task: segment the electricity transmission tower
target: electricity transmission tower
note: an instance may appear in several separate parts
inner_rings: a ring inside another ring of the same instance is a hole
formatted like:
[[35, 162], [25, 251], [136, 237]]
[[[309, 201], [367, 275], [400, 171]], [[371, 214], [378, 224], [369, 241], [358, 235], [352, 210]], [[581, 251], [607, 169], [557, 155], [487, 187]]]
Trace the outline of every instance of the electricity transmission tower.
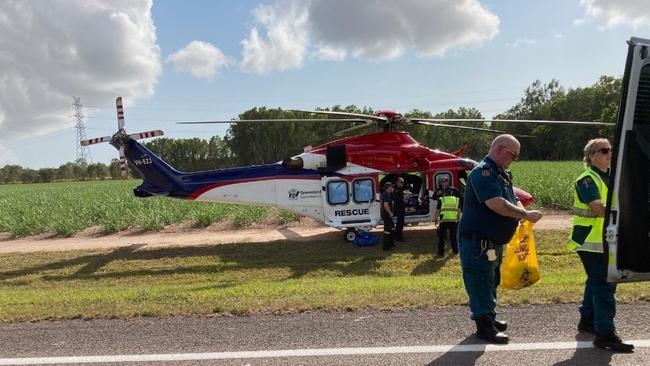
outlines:
[[84, 121], [84, 116], [82, 110], [81, 97], [76, 97], [75, 95], [73, 106], [74, 112], [73, 116], [75, 124], [76, 132], [76, 162], [85, 165], [91, 162], [91, 158], [88, 146], [82, 146], [80, 143], [81, 140], [86, 140], [86, 129]]

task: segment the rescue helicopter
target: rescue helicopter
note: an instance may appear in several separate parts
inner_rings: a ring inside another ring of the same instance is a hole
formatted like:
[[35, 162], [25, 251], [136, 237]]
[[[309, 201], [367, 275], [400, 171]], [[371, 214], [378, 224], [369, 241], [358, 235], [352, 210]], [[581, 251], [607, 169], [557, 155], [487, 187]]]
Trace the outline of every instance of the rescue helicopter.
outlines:
[[[326, 225], [345, 231], [344, 240], [353, 241], [358, 231], [366, 231], [381, 224], [379, 196], [385, 181], [395, 181], [398, 176], [403, 177], [409, 190], [405, 223], [430, 223], [434, 221], [435, 205], [430, 198], [444, 176], [454, 186], [463, 191], [467, 174], [477, 163], [473, 160], [462, 157], [466, 146], [450, 153], [424, 147], [406, 132], [395, 131], [395, 127], [415, 124], [493, 133], [506, 132], [485, 128], [442, 124], [451, 121], [513, 122], [526, 123], [531, 120], [424, 119], [420, 118], [406, 118], [396, 111], [382, 110], [373, 115], [342, 112], [292, 110], [313, 115], [323, 115], [329, 118], [297, 119], [274, 119], [180, 122], [184, 124], [225, 123], [279, 123], [291, 121], [310, 122], [351, 122], [360, 124], [341, 132], [346, 132], [375, 124], [381, 131], [338, 139], [315, 147], [307, 147], [301, 154], [270, 164], [187, 173], [177, 171], [136, 140], [165, 135], [159, 130], [127, 134], [124, 128], [124, 109], [121, 97], [116, 100], [118, 131], [114, 135], [81, 141], [82, 146], [108, 142], [118, 149], [121, 174], [126, 176], [127, 162], [142, 175], [144, 182], [133, 190], [136, 197], [166, 196], [190, 200], [238, 204], [271, 205], [291, 211], [299, 215], [310, 217]], [[534, 201], [530, 194], [520, 189], [514, 189], [524, 206]], [[538, 123], [567, 124], [604, 124], [600, 122], [558, 121], [534, 121]]]
[[[81, 141], [82, 146], [107, 142], [119, 150], [121, 174], [126, 177], [126, 161], [144, 178], [133, 191], [136, 197], [163, 196], [198, 201], [276, 206], [316, 220], [328, 226], [344, 230], [344, 240], [353, 241], [359, 230], [368, 230], [382, 223], [378, 199], [385, 182], [394, 181], [399, 176], [404, 178], [411, 194], [408, 201], [405, 223], [433, 223], [436, 206], [430, 198], [444, 176], [456, 188], [463, 190], [468, 172], [477, 165], [476, 161], [463, 157], [466, 146], [452, 152], [445, 152], [423, 146], [407, 133], [395, 130], [398, 126], [413, 125], [462, 129], [475, 132], [506, 133], [495, 129], [445, 124], [449, 122], [482, 122], [487, 125], [492, 122], [570, 125], [612, 125], [604, 122], [490, 119], [442, 119], [408, 118], [395, 111], [383, 110], [373, 115], [331, 111], [293, 110], [314, 115], [309, 119], [280, 119], [179, 122], [185, 124], [230, 123], [335, 122], [358, 123], [358, 125], [340, 132], [346, 132], [374, 125], [381, 131], [343, 138], [305, 149], [303, 153], [269, 164], [195, 172], [177, 171], [141, 144], [137, 140], [164, 135], [160, 130], [127, 134], [124, 125], [124, 110], [121, 97], [116, 100], [118, 131], [113, 135]], [[624, 80], [623, 95], [614, 146], [619, 155], [613, 158], [612, 171], [615, 181], [610, 193], [619, 197], [616, 204], [607, 206], [606, 237], [610, 249], [616, 253], [613, 266], [610, 260], [610, 278], [615, 281], [650, 280], [650, 220], [648, 190], [650, 178], [650, 67], [647, 56], [650, 40], [632, 38], [629, 42], [629, 51]], [[631, 199], [632, 195], [619, 194], [620, 187], [635, 184], [640, 195], [645, 191], [645, 200]], [[617, 243], [620, 235], [643, 239], [633, 251]], [[533, 197], [525, 191], [515, 188], [520, 201], [526, 206], [532, 203]], [[642, 203], [642, 215], [632, 219], [626, 212]], [[629, 180], [635, 169], [646, 172], [642, 180]], [[642, 263], [632, 254], [641, 247], [646, 255]], [[639, 158], [630, 164], [623, 156], [629, 151]], [[628, 148], [636, 140], [639, 146]], [[629, 226], [620, 224], [624, 217]]]

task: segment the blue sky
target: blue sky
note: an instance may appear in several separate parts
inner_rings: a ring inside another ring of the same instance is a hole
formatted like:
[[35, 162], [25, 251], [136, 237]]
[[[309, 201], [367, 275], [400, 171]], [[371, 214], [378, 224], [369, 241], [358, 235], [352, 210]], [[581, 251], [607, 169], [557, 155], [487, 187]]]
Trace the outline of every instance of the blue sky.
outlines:
[[[630, 36], [650, 37], [650, 19], [644, 16], [636, 17], [637, 8], [630, 8], [625, 19], [608, 17], [614, 2], [606, 1], [481, 1], [480, 6], [498, 19], [498, 33], [488, 39], [457, 47], [452, 45], [441, 55], [423, 55], [431, 50], [407, 45], [400, 56], [386, 60], [368, 53], [355, 56], [351, 47], [344, 60], [336, 61], [317, 58], [312, 51], [319, 40], [311, 40], [310, 49], [297, 66], [260, 73], [242, 69], [242, 42], [254, 27], [265, 37], [265, 27], [252, 11], [262, 4], [275, 8], [279, 15], [288, 2], [233, 1], [154, 1], [150, 10], [159, 52], [160, 70], [150, 73], [151, 90], [125, 98], [126, 129], [131, 133], [162, 128], [170, 138], [224, 136], [226, 125], [192, 126], [175, 125], [172, 121], [191, 120], [229, 119], [254, 106], [293, 108], [309, 108], [352, 104], [380, 109], [394, 109], [404, 112], [414, 108], [438, 112], [461, 106], [477, 107], [487, 118], [505, 110], [518, 101], [524, 88], [537, 78], [546, 82], [555, 77], [564, 87], [578, 87], [592, 84], [602, 75], [622, 75], [627, 41]], [[71, 106], [59, 105], [68, 109], [59, 124], [47, 126], [48, 132], [44, 134], [34, 131], [24, 134], [0, 135], [0, 144], [7, 152], [0, 164], [16, 163], [33, 168], [54, 167], [75, 159], [75, 131], [70, 126]], [[208, 43], [218, 49], [229, 61], [212, 77], [196, 77], [188, 72], [178, 70], [167, 58], [193, 41]], [[112, 134], [116, 129], [114, 98], [107, 97], [112, 90], [103, 91], [100, 99], [97, 93], [79, 94], [87, 105], [85, 109], [88, 138]], [[116, 156], [116, 151], [105, 143], [90, 148], [93, 160], [106, 163]], [[390, 28], [392, 19], [376, 19]], [[0, 92], [0, 108], [9, 103]], [[91, 64], [86, 72], [94, 72]], [[437, 20], [432, 12], [431, 23]]]

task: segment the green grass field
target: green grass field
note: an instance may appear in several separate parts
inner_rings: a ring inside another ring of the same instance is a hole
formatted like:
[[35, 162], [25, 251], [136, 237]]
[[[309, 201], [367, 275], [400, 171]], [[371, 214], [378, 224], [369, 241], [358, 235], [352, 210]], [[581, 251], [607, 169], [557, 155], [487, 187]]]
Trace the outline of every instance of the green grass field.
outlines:
[[[141, 199], [133, 196], [132, 189], [140, 183], [135, 180], [123, 181], [103, 181], [13, 185], [0, 185], [0, 232], [8, 232], [15, 236], [24, 236], [45, 233], [52, 233], [62, 236], [68, 236], [92, 226], [102, 226], [106, 234], [132, 228], [145, 231], [154, 231], [175, 223], [190, 222], [197, 227], [203, 227], [224, 220], [232, 220], [237, 226], [245, 226], [255, 222], [266, 222], [270, 215], [278, 215], [276, 220], [279, 224], [294, 220], [296, 216], [286, 211], [279, 211], [268, 207], [246, 206], [191, 202], [160, 197]], [[534, 195], [537, 207], [569, 209], [572, 198], [569, 188], [572, 180], [581, 170], [581, 162], [515, 162], [512, 167], [516, 185]]]
[[8, 232], [16, 236], [23, 236], [51, 232], [63, 236], [68, 236], [92, 226], [101, 225], [106, 233], [110, 233], [132, 228], [155, 231], [173, 223], [192, 222], [195, 227], [202, 227], [224, 220], [232, 220], [238, 226], [246, 226], [256, 222], [263, 222], [273, 213], [278, 213], [277, 222], [281, 223], [295, 219], [295, 215], [267, 207], [219, 204], [195, 202], [159, 197], [141, 199], [134, 196], [131, 190], [140, 183], [134, 179], [126, 181], [103, 181], [14, 185], [0, 186], [0, 232]]
[[573, 201], [573, 193], [570, 188], [574, 180], [584, 169], [584, 163], [577, 161], [576, 162], [570, 161], [561, 162], [549, 161], [524, 161], [520, 162], [514, 162], [510, 167], [513, 173], [515, 186], [516, 186], [532, 194], [535, 199], [535, 206], [539, 208], [570, 209]]
[[[0, 321], [25, 321], [38, 319], [150, 316], [189, 314], [210, 315], [243, 314], [253, 312], [278, 313], [308, 310], [335, 310], [413, 308], [465, 304], [467, 300], [462, 283], [458, 257], [439, 259], [434, 257], [433, 230], [406, 231], [410, 240], [395, 252], [385, 254], [378, 246], [360, 248], [340, 240], [338, 233], [324, 234], [308, 242], [279, 241], [267, 243], [230, 244], [183, 248], [140, 249], [136, 246], [112, 250], [7, 254], [0, 255]], [[578, 257], [565, 249], [567, 231], [542, 231], [536, 233], [542, 280], [531, 287], [519, 291], [499, 290], [500, 304], [578, 302], [581, 298], [585, 276]], [[618, 298], [621, 302], [650, 301], [650, 292], [646, 283], [619, 285]]]

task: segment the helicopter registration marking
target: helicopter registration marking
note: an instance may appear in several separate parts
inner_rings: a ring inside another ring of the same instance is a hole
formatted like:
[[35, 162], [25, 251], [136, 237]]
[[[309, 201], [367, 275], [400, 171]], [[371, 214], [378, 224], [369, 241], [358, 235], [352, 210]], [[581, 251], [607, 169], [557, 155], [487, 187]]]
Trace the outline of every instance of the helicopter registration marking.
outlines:
[[148, 165], [152, 164], [152, 159], [150, 158], [145, 158], [141, 159], [135, 159], [134, 158], [133, 163], [138, 166], [143, 165]]

